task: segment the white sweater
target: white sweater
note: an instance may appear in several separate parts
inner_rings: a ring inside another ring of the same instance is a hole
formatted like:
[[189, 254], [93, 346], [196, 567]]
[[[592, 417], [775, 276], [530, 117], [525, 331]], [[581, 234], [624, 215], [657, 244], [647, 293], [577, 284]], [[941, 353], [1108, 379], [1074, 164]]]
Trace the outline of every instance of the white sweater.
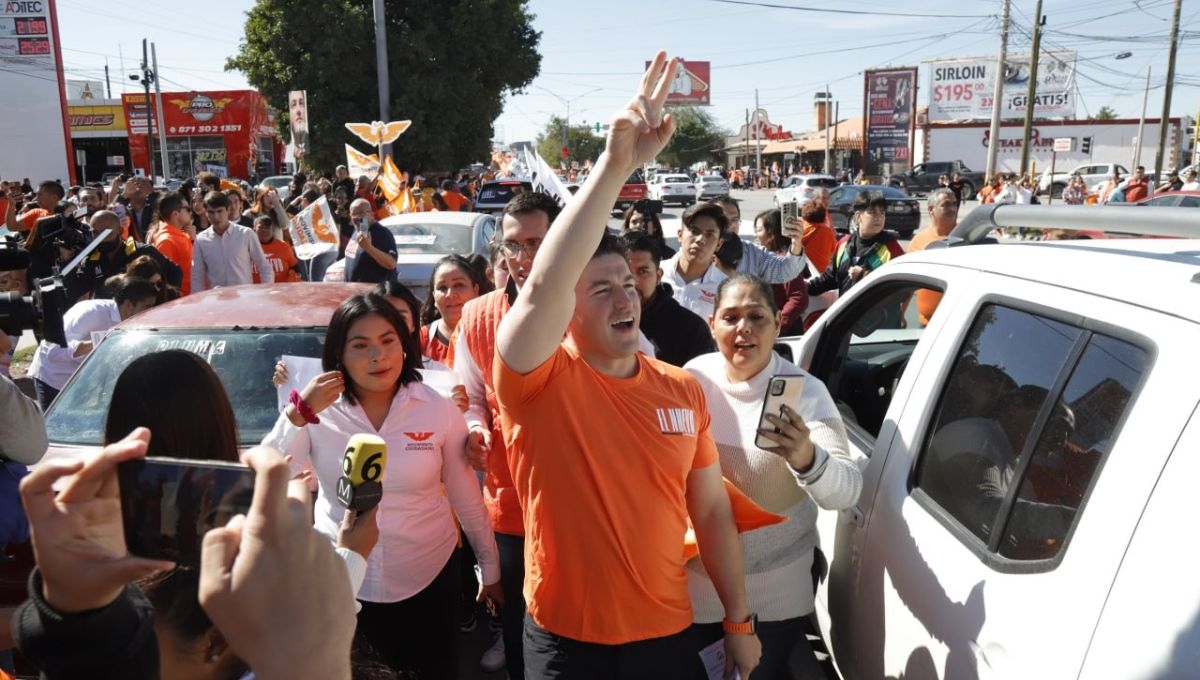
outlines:
[[[746, 382], [731, 383], [725, 372], [725, 358], [718, 352], [695, 358], [683, 367], [698, 378], [708, 403], [723, 475], [764, 509], [787, 516], [789, 521], [740, 534], [749, 604], [761, 621], [780, 621], [810, 614], [815, 606], [811, 574], [818, 507], [835, 510], [848, 507], [857, 501], [863, 483], [858, 462], [852, 458], [843, 422], [828, 391], [820, 381], [777, 355], [763, 371]], [[790, 405], [805, 419], [816, 452], [813, 464], [807, 473], [796, 472], [780, 457], [754, 445], [764, 395], [771, 377], [777, 375], [803, 375], [805, 379], [799, 403]], [[688, 562], [689, 590], [696, 623], [718, 622], [725, 613], [714, 587], [698, 558]]]

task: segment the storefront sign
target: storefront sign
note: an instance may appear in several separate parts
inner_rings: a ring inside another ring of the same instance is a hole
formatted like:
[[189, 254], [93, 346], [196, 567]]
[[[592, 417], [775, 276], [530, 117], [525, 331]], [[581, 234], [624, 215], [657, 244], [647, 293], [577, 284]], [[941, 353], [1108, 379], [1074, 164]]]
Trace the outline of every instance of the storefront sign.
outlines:
[[915, 113], [915, 89], [917, 74], [916, 67], [882, 71], [868, 71], [864, 73], [866, 124], [866, 150], [865, 161], [868, 174], [892, 173], [911, 167], [911, 134]]
[[[993, 111], [996, 58], [980, 58], [937, 61], [930, 63], [929, 120], [933, 122], [959, 120], [990, 120]], [[1039, 59], [1034, 110], [1037, 118], [1072, 118], [1075, 114], [1074, 84], [1076, 57], [1075, 51], [1043, 51]], [[1029, 55], [1009, 55], [1006, 62], [1001, 109], [1001, 118], [1021, 118], [1025, 115], [1030, 73]]]

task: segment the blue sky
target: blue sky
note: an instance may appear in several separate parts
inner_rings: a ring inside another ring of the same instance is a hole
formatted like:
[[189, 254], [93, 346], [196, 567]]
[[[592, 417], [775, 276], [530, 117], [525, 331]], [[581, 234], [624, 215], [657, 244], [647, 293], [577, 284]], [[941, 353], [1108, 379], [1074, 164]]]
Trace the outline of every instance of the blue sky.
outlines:
[[[755, 90], [772, 121], [797, 132], [813, 128], [812, 96], [829, 86], [843, 118], [862, 113], [862, 70], [888, 66], [921, 66], [918, 104], [927, 102], [927, 59], [994, 55], [998, 51], [1000, 0], [843, 0], [833, 3], [810, 0], [763, 0], [763, 4], [815, 8], [822, 12], [774, 8], [728, 0], [606, 0], [602, 3], [559, 0], [531, 0], [535, 28], [541, 31], [542, 72], [526, 92], [509, 98], [504, 114], [496, 121], [496, 137], [508, 142], [534, 138], [551, 115], [564, 115], [570, 99], [572, 122], [605, 120], [630, 97], [644, 61], [660, 47], [687, 59], [712, 62], [712, 112], [722, 125], [735, 130], [755, 101]], [[126, 76], [137, 69], [143, 36], [156, 42], [163, 89], [229, 89], [247, 87], [242, 75], [223, 71], [224, 60], [236, 51], [250, 0], [221, 0], [209, 6], [177, 0], [100, 6], [90, 0], [57, 0], [67, 77], [102, 79], [106, 59], [111, 73], [114, 95], [137, 88]], [[1140, 114], [1147, 67], [1152, 70], [1148, 116], [1155, 117], [1161, 112], [1173, 0], [1044, 0], [1045, 30], [1042, 48], [1078, 50], [1078, 117], [1109, 106], [1122, 117], [1135, 118]], [[1172, 114], [1195, 116], [1200, 99], [1200, 77], [1195, 66], [1200, 55], [1200, 9], [1185, 2]], [[1028, 50], [1035, 0], [1014, 0], [1010, 51]]]

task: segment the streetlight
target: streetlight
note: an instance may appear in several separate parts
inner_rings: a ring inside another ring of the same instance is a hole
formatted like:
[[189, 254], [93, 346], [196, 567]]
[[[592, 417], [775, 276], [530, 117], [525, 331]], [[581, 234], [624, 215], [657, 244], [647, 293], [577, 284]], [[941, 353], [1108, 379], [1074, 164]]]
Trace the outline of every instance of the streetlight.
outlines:
[[564, 161], [569, 155], [568, 132], [569, 128], [570, 112], [570, 107], [572, 102], [586, 96], [602, 90], [604, 88], [596, 88], [570, 98], [566, 98], [542, 86], [534, 86], [539, 89], [553, 96], [566, 106], [566, 119], [563, 127], [562, 140], [562, 147], [564, 151]]

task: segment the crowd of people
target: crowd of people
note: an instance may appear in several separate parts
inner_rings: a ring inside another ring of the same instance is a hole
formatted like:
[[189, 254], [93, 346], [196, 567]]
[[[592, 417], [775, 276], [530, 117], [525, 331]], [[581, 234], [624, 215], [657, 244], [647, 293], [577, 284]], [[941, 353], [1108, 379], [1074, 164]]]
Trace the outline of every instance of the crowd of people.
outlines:
[[[775, 352], [778, 337], [804, 332], [829, 301], [905, 251], [885, 227], [885, 199], [865, 191], [854, 202], [851, 235], [835, 235], [824, 190], [793, 219], [774, 209], [753, 216], [754, 242], [740, 240], [741, 207], [730, 197], [693, 205], [682, 214], [677, 253], [668, 249], [660, 218], [639, 204], [625, 212], [621, 234], [605, 226], [624, 180], [663, 149], [676, 123], [663, 109], [675, 63], [660, 52], [650, 64], [634, 100], [615, 116], [605, 150], [566, 206], [541, 192], [520, 192], [503, 208], [489, 259], [448, 255], [435, 266], [424, 302], [393, 280], [396, 245], [375, 231], [382, 208], [369, 186], [343, 173], [314, 182], [298, 176], [289, 202], [267, 186], [253, 193], [202, 174], [195, 186], [160, 194], [135, 177], [105, 198], [93, 187], [38, 186], [34, 207], [3, 206], [27, 247], [13, 263], [0, 256], [0, 278], [68, 255], [38, 245], [38, 232], [72, 192], [89, 240], [104, 237], [65, 320], [67, 344], [39, 346], [33, 376], [44, 407], [87, 354], [98, 334], [154, 304], [212, 287], [320, 278], [289, 251], [289, 217], [325, 195], [344, 221], [343, 247], [360, 238], [356, 280], [377, 285], [340, 303], [326, 329], [318, 375], [296, 390], [259, 446], [239, 453], [235, 415], [220, 380], [201, 357], [178, 349], [148, 354], [130, 364], [115, 382], [100, 455], [81, 461], [48, 460], [23, 479], [20, 489], [37, 564], [26, 601], [0, 632], [49, 678], [457, 677], [460, 637], [484, 603], [494, 614], [497, 634], [481, 665], [514, 678], [707, 678], [713, 656], [751, 680], [794, 677], [798, 658], [804, 677], [822, 677], [804, 633], [815, 599], [812, 575], [818, 512], [853, 506], [863, 483], [840, 413], [824, 384]], [[116, 471], [123, 460], [183, 451], [191, 459], [240, 461], [256, 471], [250, 510], [203, 536], [198, 564], [167, 563], [126, 554]], [[348, 511], [338, 499], [347, 439], [361, 432], [382, 437], [388, 452], [379, 505], [367, 512]], [[46, 447], [38, 408], [0, 379], [0, 401], [21, 417], [21, 435], [0, 441], [0, 457], [22, 464], [35, 463]], [[929, 195], [930, 224], [909, 245], [914, 252], [947, 235], [956, 222], [960, 195], [944, 187]], [[802, 376], [802, 390], [778, 412], [763, 412], [769, 382], [779, 376]], [[452, 181], [441, 201], [469, 209], [471, 195]], [[927, 323], [939, 300], [917, 296], [921, 324]], [[287, 382], [289, 365], [275, 365], [275, 384]], [[449, 389], [431, 371], [450, 371]]]

